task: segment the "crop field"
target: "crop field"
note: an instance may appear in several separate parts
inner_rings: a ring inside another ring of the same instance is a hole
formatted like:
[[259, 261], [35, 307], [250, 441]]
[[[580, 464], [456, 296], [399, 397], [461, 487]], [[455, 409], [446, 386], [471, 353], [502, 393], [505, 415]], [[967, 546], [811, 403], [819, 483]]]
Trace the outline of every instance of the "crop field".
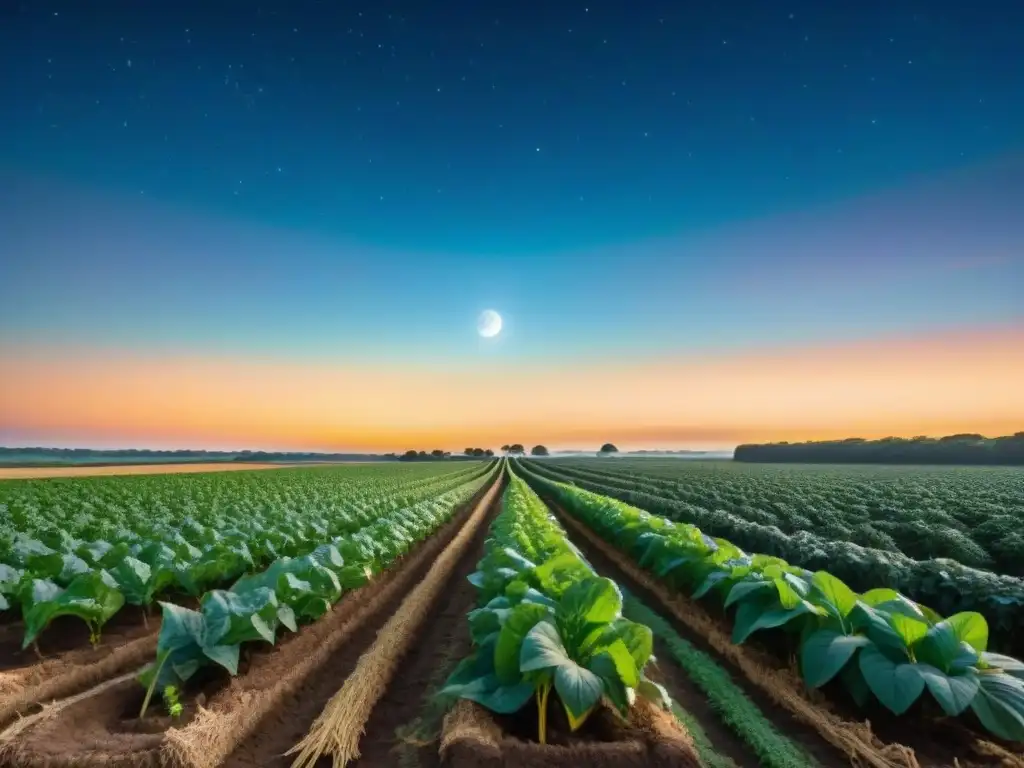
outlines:
[[173, 766], [195, 768], [275, 766], [672, 766], [805, 768], [854, 765], [881, 768], [1024, 766], [1024, 667], [1012, 649], [1021, 571], [1011, 552], [1024, 506], [1020, 474], [1011, 470], [789, 468], [651, 459], [506, 460], [333, 466], [221, 473], [0, 481], [0, 767]]
[[278, 463], [248, 463], [209, 462], [169, 463], [133, 464], [129, 463], [97, 465], [28, 467], [16, 466], [0, 466], [0, 480], [69, 477], [77, 477], [148, 474], [163, 474], [238, 471], [249, 471], [259, 469], [280, 469], [290, 465]]
[[575, 459], [529, 463], [533, 472], [618, 499], [676, 521], [694, 524], [710, 536], [723, 537], [747, 550], [779, 557], [810, 570], [826, 569], [860, 591], [887, 585], [944, 613], [975, 610], [987, 617], [995, 643], [1005, 650], [1024, 655], [1024, 495], [1024, 473], [1019, 468], [822, 466], [818, 465], [760, 465], [729, 462], [650, 459]]

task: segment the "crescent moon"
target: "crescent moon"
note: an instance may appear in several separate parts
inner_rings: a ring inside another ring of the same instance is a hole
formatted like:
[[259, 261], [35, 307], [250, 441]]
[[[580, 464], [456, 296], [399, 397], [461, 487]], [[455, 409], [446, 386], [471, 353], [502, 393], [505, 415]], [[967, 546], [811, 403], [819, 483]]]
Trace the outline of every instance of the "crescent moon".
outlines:
[[494, 310], [488, 309], [481, 313], [477, 322], [477, 331], [480, 336], [486, 338], [491, 338], [496, 336], [500, 333], [503, 324], [501, 316]]

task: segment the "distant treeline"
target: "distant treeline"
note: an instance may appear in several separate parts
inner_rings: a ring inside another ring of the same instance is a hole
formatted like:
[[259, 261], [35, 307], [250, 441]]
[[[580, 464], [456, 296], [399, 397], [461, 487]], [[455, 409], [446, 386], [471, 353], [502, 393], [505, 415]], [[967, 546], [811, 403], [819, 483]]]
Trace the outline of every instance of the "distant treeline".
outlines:
[[0, 463], [57, 463], [80, 464], [124, 463], [134, 461], [141, 463], [166, 462], [195, 462], [199, 461], [220, 462], [279, 462], [396, 460], [395, 454], [386, 455], [342, 453], [239, 451], [212, 451], [189, 449], [179, 450], [130, 449], [103, 450], [105, 449], [25, 447], [12, 448], [0, 447]]
[[959, 434], [938, 438], [920, 437], [906, 438], [890, 437], [877, 440], [850, 438], [839, 441], [819, 441], [796, 443], [747, 444], [736, 447], [734, 460], [752, 462], [923, 464], [1004, 465], [1024, 465], [1024, 432], [1018, 432], [1011, 436], [988, 438], [978, 434]]

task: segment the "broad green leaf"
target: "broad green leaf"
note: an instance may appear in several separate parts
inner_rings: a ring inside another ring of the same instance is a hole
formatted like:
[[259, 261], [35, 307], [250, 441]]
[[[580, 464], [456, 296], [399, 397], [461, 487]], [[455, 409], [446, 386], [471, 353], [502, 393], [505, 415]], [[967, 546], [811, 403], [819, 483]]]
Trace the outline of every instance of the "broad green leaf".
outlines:
[[806, 684], [812, 688], [820, 687], [833, 678], [847, 663], [853, 656], [857, 650], [870, 644], [867, 637], [860, 635], [846, 635], [827, 629], [820, 629], [808, 636], [801, 646], [801, 671]]
[[894, 660], [898, 659], [902, 661], [909, 658], [907, 645], [895, 628], [887, 620], [889, 615], [870, 606], [859, 600], [848, 616], [852, 627], [855, 632], [863, 632], [881, 650]]
[[574, 617], [578, 617], [587, 624], [610, 623], [621, 616], [622, 596], [618, 587], [611, 579], [594, 576], [577, 582], [567, 589], [560, 599], [558, 612]]
[[889, 615], [889, 622], [902, 639], [905, 645], [909, 648], [926, 635], [929, 628], [927, 624], [923, 621], [918, 620], [899, 613], [895, 613]]
[[[54, 618], [63, 615], [77, 616], [88, 624], [93, 642], [97, 639], [99, 630], [125, 603], [124, 595], [117, 589], [117, 584], [106, 571], [100, 569], [75, 577], [65, 590], [54, 593], [51, 586], [35, 580], [32, 591], [33, 603], [25, 605], [24, 619], [26, 631], [22, 647], [27, 647]], [[38, 592], [35, 583], [40, 585]], [[45, 595], [46, 599], [38, 600]]]
[[979, 676], [972, 670], [967, 670], [964, 674], [951, 676], [939, 669], [927, 664], [915, 665], [925, 684], [932, 695], [940, 705], [945, 713], [951, 716], [956, 716], [962, 713], [972, 702], [980, 686]]
[[633, 660], [637, 670], [642, 670], [650, 659], [653, 652], [653, 634], [650, 628], [642, 624], [625, 619], [619, 619], [612, 625], [611, 629], [625, 644]]
[[512, 714], [518, 711], [530, 701], [534, 694], [534, 684], [527, 682], [522, 682], [512, 685], [498, 685], [490, 690], [476, 692], [472, 691], [461, 694], [462, 697], [474, 701], [488, 709], [499, 714]]
[[820, 603], [831, 613], [839, 618], [845, 618], [857, 603], [857, 595], [845, 583], [836, 577], [824, 571], [816, 571], [812, 578], [813, 589], [811, 602]]
[[890, 588], [876, 588], [863, 593], [859, 596], [859, 601], [869, 606], [875, 606], [889, 601], [898, 600], [901, 596], [899, 592]]
[[726, 580], [728, 576], [724, 571], [716, 570], [710, 573], [692, 594], [693, 599], [701, 599], [720, 583]]
[[779, 627], [800, 616], [812, 612], [812, 606], [806, 601], [802, 600], [795, 608], [787, 609], [772, 603], [756, 602], [745, 602], [741, 603], [735, 618], [732, 639], [734, 643], [741, 644], [752, 634], [758, 630]]
[[911, 663], [895, 663], [874, 646], [870, 645], [861, 649], [859, 656], [859, 666], [868, 686], [881, 703], [896, 714], [902, 714], [913, 704], [923, 691], [925, 683], [916, 665]]
[[141, 606], [149, 604], [152, 599], [152, 591], [151, 587], [152, 571], [148, 564], [131, 556], [126, 556], [109, 571], [111, 575], [117, 583], [119, 589], [124, 595], [128, 603]]
[[249, 641], [260, 640], [273, 644], [275, 640], [278, 602], [275, 591], [262, 587], [240, 593], [223, 590], [213, 590], [205, 594], [201, 602], [201, 609], [207, 629], [207, 644], [223, 645], [234, 645]]
[[615, 662], [610, 654], [605, 652], [601, 652], [592, 657], [588, 664], [588, 669], [599, 677], [602, 681], [604, 694], [620, 713], [626, 715], [635, 697], [635, 693], [623, 683], [616, 666]]
[[951, 624], [947, 621], [942, 621], [929, 628], [924, 636], [912, 648], [915, 657], [918, 661], [935, 667], [945, 672], [949, 672], [953, 662], [961, 652], [961, 645]]
[[608, 654], [613, 661], [619, 678], [626, 687], [635, 688], [639, 683], [639, 670], [629, 649], [623, 640], [618, 639], [603, 648], [602, 653]]
[[1007, 674], [980, 674], [980, 688], [971, 703], [972, 709], [986, 729], [1000, 738], [1012, 741], [1024, 741], [1024, 682]]
[[795, 608], [800, 605], [803, 599], [799, 593], [783, 578], [774, 578], [772, 582], [777, 592], [778, 598], [782, 607], [788, 610]]
[[562, 642], [556, 627], [547, 621], [540, 621], [528, 632], [522, 642], [520, 654], [519, 671], [527, 672], [556, 667], [571, 661]]
[[987, 622], [981, 614], [976, 612], [961, 612], [948, 617], [945, 621], [950, 624], [958, 640], [967, 643], [976, 650], [980, 652], [987, 650], [989, 631]]
[[543, 606], [531, 603], [522, 603], [510, 610], [500, 631], [494, 654], [494, 666], [496, 675], [502, 684], [512, 685], [520, 681], [520, 652], [524, 639], [533, 627], [550, 616], [550, 611]]
[[603, 692], [603, 682], [596, 674], [570, 660], [555, 668], [554, 687], [570, 719], [570, 725], [573, 730], [579, 726], [600, 699]]
[[748, 578], [736, 583], [730, 590], [724, 604], [726, 608], [753, 595], [761, 595], [766, 591], [773, 588], [773, 582], [758, 578]]

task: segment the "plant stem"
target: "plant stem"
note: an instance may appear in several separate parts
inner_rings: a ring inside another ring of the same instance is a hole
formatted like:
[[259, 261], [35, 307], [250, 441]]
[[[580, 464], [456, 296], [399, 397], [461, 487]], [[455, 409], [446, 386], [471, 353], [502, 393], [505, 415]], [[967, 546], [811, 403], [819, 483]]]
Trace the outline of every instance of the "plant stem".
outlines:
[[547, 704], [551, 686], [550, 682], [545, 682], [542, 687], [538, 692], [539, 706], [539, 744], [547, 744]]
[[160, 656], [150, 684], [147, 689], [141, 708], [139, 716], [140, 720], [144, 718], [146, 712], [154, 690], [158, 681], [161, 670], [169, 655], [167, 652]]

